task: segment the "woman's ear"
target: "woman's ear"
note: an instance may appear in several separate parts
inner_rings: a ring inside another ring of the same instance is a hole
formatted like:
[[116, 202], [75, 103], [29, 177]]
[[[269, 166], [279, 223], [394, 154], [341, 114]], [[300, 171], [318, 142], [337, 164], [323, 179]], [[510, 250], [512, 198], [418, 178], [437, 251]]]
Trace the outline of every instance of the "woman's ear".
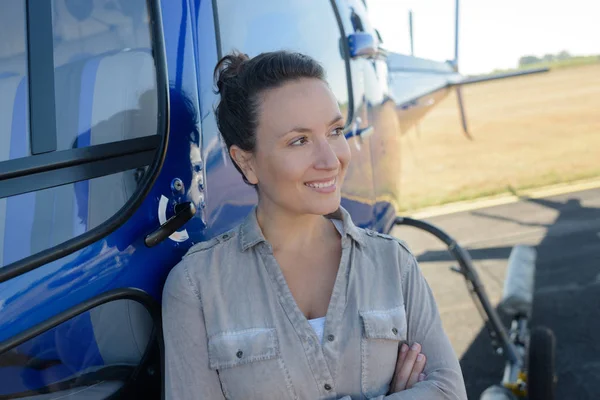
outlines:
[[254, 158], [252, 153], [248, 151], [242, 149], [236, 145], [232, 145], [229, 150], [230, 155], [233, 160], [242, 171], [246, 179], [249, 183], [254, 185], [258, 184], [258, 178], [255, 169]]

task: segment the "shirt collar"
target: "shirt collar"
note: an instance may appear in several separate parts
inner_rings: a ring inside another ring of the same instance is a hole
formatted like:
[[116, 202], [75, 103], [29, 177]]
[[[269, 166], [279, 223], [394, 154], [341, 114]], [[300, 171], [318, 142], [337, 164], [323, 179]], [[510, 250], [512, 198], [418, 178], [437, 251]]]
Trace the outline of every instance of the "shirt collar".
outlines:
[[[244, 251], [262, 242], [266, 242], [257, 220], [256, 211], [257, 207], [255, 205], [240, 225], [240, 243], [242, 251]], [[350, 215], [341, 205], [336, 211], [330, 214], [326, 215], [327, 218], [335, 220], [341, 221], [341, 224], [335, 224], [342, 237], [343, 238], [348, 236], [361, 245], [364, 245], [364, 239], [359, 228], [355, 226]]]

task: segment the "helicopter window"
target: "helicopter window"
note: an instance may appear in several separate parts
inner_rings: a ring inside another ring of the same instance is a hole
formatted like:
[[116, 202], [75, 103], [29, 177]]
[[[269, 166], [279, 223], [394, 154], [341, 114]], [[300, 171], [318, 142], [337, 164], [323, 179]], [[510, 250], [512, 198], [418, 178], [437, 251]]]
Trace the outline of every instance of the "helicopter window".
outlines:
[[[14, 0], [0, 5], [0, 158], [0, 268], [74, 238], [107, 221], [121, 210], [122, 214], [133, 212], [133, 198], [138, 198], [158, 169], [158, 158], [163, 157], [166, 107], [166, 74], [162, 65], [162, 46], [154, 20], [158, 2], [141, 0], [52, 0], [41, 2]], [[10, 245], [12, 238], [19, 238], [16, 246]], [[129, 202], [131, 207], [120, 210]]]
[[[50, 151], [69, 150], [75, 141], [78, 148], [119, 141], [134, 136], [157, 135], [156, 77], [149, 26], [148, 11], [144, 1], [128, 1], [100, 0], [55, 0], [40, 3], [52, 11], [49, 18], [28, 16], [24, 0], [13, 0], [0, 13], [0, 115], [0, 140], [4, 145], [0, 151], [0, 162], [45, 152], [36, 152], [35, 145], [38, 137], [55, 136], [55, 145]], [[121, 115], [121, 129], [90, 133], [93, 125]], [[44, 35], [43, 27], [28, 30], [27, 19], [34, 23], [47, 22], [50, 35]], [[28, 144], [23, 152], [11, 151], [10, 142], [24, 141]], [[148, 121], [146, 126], [134, 126], [136, 115], [143, 112]], [[43, 54], [40, 48], [33, 45], [41, 40], [53, 50]], [[38, 115], [42, 118], [41, 122], [55, 122], [55, 126], [36, 126]], [[52, 85], [41, 85], [34, 79], [38, 77], [52, 81]], [[43, 13], [46, 9], [36, 4], [32, 9]], [[49, 102], [37, 98], [53, 96]]]
[[334, 10], [329, 2], [318, 0], [267, 0], [259, 2], [248, 0], [239, 1], [227, 0], [217, 0], [217, 5], [221, 47], [221, 54], [225, 54], [235, 49], [245, 52], [252, 57], [262, 52], [283, 49], [302, 52], [318, 60], [326, 68], [328, 81], [343, 113], [349, 118], [349, 100], [346, 61], [341, 50], [342, 35]]
[[118, 212], [136, 189], [144, 171], [142, 167], [92, 179], [0, 199], [0, 268], [39, 252], [53, 247], [84, 233], [96, 227]]
[[102, 304], [71, 318], [23, 343], [0, 354], [0, 374], [3, 383], [0, 389], [0, 398], [53, 399], [64, 397], [82, 399], [103, 399], [108, 398], [124, 387], [143, 361], [151, 343], [154, 325], [151, 314], [144, 305], [133, 300], [119, 299]]

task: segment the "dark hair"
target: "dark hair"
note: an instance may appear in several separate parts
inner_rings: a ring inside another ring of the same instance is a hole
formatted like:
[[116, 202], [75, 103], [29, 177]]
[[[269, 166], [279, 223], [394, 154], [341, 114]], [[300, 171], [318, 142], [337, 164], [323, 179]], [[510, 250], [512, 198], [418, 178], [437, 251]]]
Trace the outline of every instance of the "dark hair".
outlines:
[[[317, 61], [306, 55], [294, 52], [280, 51], [263, 53], [251, 59], [248, 55], [235, 51], [221, 58], [215, 68], [214, 73], [217, 89], [216, 93], [222, 97], [215, 111], [218, 128], [224, 140], [228, 151], [233, 144], [246, 151], [254, 151], [256, 144], [256, 131], [258, 123], [259, 94], [266, 90], [279, 87], [288, 82], [303, 78], [315, 78], [325, 81], [325, 72], [323, 68]], [[244, 182], [249, 183], [237, 164], [232, 160], [236, 168], [242, 175]]]

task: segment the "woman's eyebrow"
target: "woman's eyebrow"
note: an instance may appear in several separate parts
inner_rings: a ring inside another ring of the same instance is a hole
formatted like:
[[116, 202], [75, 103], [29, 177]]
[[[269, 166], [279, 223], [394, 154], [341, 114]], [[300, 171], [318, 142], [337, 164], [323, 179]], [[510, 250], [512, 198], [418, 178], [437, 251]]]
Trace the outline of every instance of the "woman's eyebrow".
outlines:
[[[304, 133], [308, 133], [312, 132], [312, 129], [304, 127], [295, 127], [287, 132], [280, 136], [288, 135], [286, 134], [293, 132]], [[337, 114], [327, 125], [328, 127], [342, 120], [343, 120], [343, 118], [341, 114]]]

